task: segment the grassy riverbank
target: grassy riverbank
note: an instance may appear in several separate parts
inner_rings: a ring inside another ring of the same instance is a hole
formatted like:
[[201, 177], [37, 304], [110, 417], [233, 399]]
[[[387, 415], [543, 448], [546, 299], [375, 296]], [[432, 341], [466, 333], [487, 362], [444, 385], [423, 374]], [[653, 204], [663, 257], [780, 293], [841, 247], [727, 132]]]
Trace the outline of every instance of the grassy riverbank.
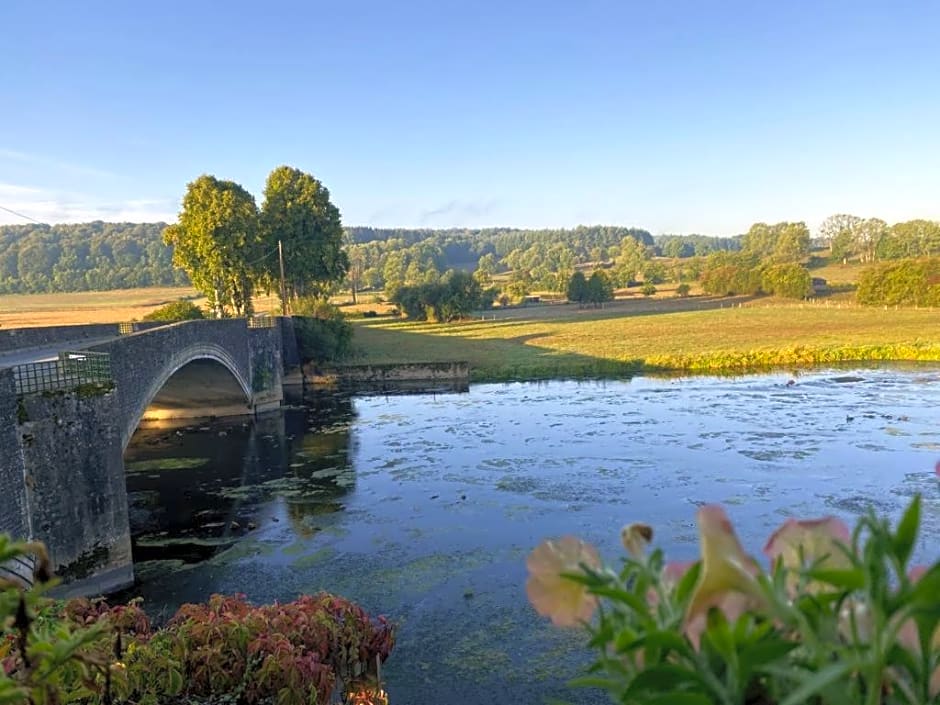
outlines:
[[661, 301], [656, 305], [621, 305], [603, 310], [580, 310], [573, 305], [511, 310], [490, 319], [442, 325], [382, 319], [359, 321], [356, 325], [357, 364], [468, 360], [473, 381], [567, 377], [613, 376], [646, 371], [731, 371], [753, 368], [786, 367], [826, 363], [887, 360], [940, 361], [940, 312], [928, 310], [892, 310], [812, 304], [746, 305], [732, 308], [726, 300]]

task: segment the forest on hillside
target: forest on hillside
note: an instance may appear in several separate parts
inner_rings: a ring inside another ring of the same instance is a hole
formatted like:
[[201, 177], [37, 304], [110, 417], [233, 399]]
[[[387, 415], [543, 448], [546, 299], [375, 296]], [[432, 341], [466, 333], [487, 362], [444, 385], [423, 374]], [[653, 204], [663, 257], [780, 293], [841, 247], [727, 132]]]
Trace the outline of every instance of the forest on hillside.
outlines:
[[[474, 271], [482, 286], [490, 286], [496, 276], [504, 292], [516, 298], [532, 291], [565, 292], [575, 270], [602, 268], [612, 284], [619, 287], [639, 283], [701, 281], [705, 289], [718, 293], [767, 289], [768, 266], [774, 266], [771, 276], [799, 277], [801, 283], [790, 288], [801, 291], [806, 274], [780, 266], [805, 263], [812, 245], [826, 248], [835, 260], [873, 263], [940, 256], [940, 222], [916, 219], [891, 225], [882, 220], [841, 214], [825, 219], [813, 240], [805, 223], [754, 224], [745, 234], [724, 239], [699, 235], [652, 235], [644, 229], [613, 226], [581, 226], [571, 229], [394, 229], [363, 227], [345, 227], [345, 247], [351, 264], [342, 288], [391, 292], [398, 288], [438, 282], [449, 270]], [[98, 221], [84, 224], [0, 226], [0, 293], [59, 292], [189, 284], [186, 274], [172, 266], [172, 249], [163, 242], [164, 223], [109, 223]]]

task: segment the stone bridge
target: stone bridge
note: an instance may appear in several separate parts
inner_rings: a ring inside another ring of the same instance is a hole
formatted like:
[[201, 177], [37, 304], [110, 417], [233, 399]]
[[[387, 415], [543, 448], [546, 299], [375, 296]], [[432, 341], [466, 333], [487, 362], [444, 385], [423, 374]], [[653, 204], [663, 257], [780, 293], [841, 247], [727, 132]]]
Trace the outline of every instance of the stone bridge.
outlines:
[[[299, 360], [291, 318], [188, 321], [134, 332], [114, 325], [112, 338], [100, 325], [91, 331], [43, 329], [18, 338], [54, 345], [65, 337], [86, 340], [55, 360], [0, 368], [0, 528], [16, 537], [40, 540], [47, 545], [55, 571], [65, 580], [61, 595], [114, 591], [133, 583], [133, 574], [123, 452], [142, 419], [233, 415], [265, 412], [280, 407], [284, 378], [296, 379]], [[12, 330], [0, 337], [0, 351], [9, 351], [16, 336]]]

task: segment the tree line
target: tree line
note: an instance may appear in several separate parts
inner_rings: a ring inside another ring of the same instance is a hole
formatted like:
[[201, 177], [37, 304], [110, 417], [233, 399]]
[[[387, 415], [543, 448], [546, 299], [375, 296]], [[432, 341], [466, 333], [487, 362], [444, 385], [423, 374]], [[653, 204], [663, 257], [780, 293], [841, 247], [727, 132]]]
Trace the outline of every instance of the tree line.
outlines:
[[[226, 205], [231, 228], [217, 230], [218, 243], [202, 248], [199, 237], [191, 238], [192, 247], [176, 239], [180, 227], [195, 231], [206, 224], [184, 218], [189, 209], [185, 200], [180, 222], [166, 229], [166, 242], [162, 237], [164, 224], [127, 224], [33, 225], [0, 227], [0, 293], [67, 291], [192, 283], [232, 311], [245, 311], [247, 287], [278, 291], [276, 241], [281, 238], [287, 261], [288, 297], [329, 293], [345, 286], [355, 298], [361, 290], [383, 291], [390, 300], [401, 287], [437, 286], [450, 269], [472, 273], [484, 293], [500, 281], [500, 294], [516, 300], [533, 291], [566, 292], [574, 272], [599, 268], [613, 287], [699, 280], [710, 293], [767, 293], [804, 297], [811, 289], [811, 278], [804, 266], [812, 245], [830, 247], [833, 259], [871, 263], [940, 255], [940, 222], [915, 219], [890, 225], [879, 219], [840, 214], [825, 219], [813, 239], [804, 222], [756, 223], [743, 235], [721, 238], [698, 235], [653, 235], [638, 227], [582, 226], [572, 229], [400, 229], [343, 227], [324, 187], [311, 176], [283, 166], [269, 176], [261, 208], [242, 187], [206, 176], [189, 185], [187, 197], [196, 209], [215, 200]], [[303, 217], [287, 207], [297, 199], [310, 205]], [[222, 267], [229, 273], [224, 278], [216, 274]], [[189, 267], [173, 268], [174, 260]]]

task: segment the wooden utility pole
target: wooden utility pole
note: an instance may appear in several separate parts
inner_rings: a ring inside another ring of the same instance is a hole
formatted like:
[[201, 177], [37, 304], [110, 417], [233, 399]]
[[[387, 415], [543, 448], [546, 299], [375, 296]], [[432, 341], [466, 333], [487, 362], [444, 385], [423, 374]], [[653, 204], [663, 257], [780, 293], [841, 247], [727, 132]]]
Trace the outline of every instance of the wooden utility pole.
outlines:
[[282, 315], [289, 315], [289, 309], [287, 300], [285, 276], [285, 272], [282, 243], [281, 240], [278, 240], [278, 248], [280, 271], [280, 292]]

